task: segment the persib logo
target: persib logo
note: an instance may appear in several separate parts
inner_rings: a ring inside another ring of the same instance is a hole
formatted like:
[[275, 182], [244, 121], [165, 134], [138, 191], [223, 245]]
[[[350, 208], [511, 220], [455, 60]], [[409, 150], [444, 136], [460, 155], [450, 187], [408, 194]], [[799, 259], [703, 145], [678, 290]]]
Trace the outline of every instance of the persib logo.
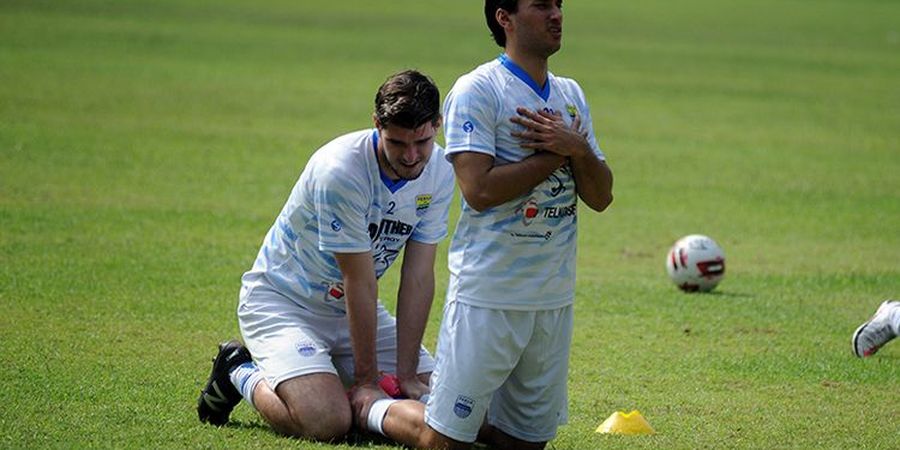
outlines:
[[432, 199], [432, 194], [421, 194], [416, 197], [416, 211], [417, 215], [421, 215], [430, 207]]
[[300, 355], [304, 357], [308, 357], [312, 356], [316, 354], [316, 345], [311, 342], [299, 342], [296, 346], [297, 350]]
[[463, 419], [467, 417], [471, 414], [474, 404], [474, 400], [468, 397], [461, 395], [459, 395], [456, 400], [454, 407], [454, 414]]

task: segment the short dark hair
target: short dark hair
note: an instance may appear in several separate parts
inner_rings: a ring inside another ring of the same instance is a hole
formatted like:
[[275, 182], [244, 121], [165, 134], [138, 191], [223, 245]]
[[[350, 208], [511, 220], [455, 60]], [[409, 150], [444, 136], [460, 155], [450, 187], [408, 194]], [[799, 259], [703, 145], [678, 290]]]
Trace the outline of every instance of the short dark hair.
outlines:
[[436, 123], [440, 117], [440, 107], [439, 90], [433, 81], [427, 76], [415, 70], [405, 70], [390, 76], [380, 87], [375, 98], [375, 116], [380, 126], [394, 125], [409, 129], [416, 129], [427, 122]]
[[486, 21], [495, 42], [500, 46], [505, 48], [506, 44], [506, 37], [504, 28], [496, 21], [496, 10], [503, 9], [510, 13], [516, 13], [518, 6], [518, 0], [485, 0], [484, 12]]

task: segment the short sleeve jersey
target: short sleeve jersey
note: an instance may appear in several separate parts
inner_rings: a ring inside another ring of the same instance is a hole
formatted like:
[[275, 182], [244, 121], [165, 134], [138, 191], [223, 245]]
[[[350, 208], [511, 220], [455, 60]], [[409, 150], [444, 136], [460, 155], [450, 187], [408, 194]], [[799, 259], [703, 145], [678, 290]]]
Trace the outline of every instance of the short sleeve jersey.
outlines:
[[396, 259], [408, 240], [431, 244], [437, 243], [446, 236], [449, 204], [452, 198], [454, 182], [452, 168], [445, 158], [441, 147], [436, 145], [429, 161], [418, 179], [393, 181], [384, 176], [378, 165], [376, 151], [379, 136], [376, 130], [362, 130], [338, 137], [315, 152], [305, 167], [282, 210], [267, 234], [252, 268], [242, 276], [243, 289], [264, 285], [284, 295], [286, 299], [300, 307], [322, 315], [341, 316], [346, 314], [342, 276], [333, 253], [371, 252], [377, 277], [381, 277]]
[[[480, 212], [473, 209], [463, 199], [460, 217], [450, 246], [448, 300], [497, 309], [530, 310], [553, 309], [571, 304], [574, 297], [576, 241], [577, 195], [572, 169], [567, 165], [555, 171], [552, 175], [523, 196]], [[444, 105], [446, 149], [448, 159], [461, 152], [478, 152], [493, 156], [495, 165], [515, 163], [533, 154], [533, 150], [522, 148], [512, 132], [525, 130], [508, 119], [517, 115], [516, 107], [560, 113], [569, 125], [579, 115], [590, 145], [599, 158], [605, 159], [595, 138], [589, 109], [580, 86], [573, 80], [548, 74], [547, 82], [541, 87], [504, 54], [459, 78], [448, 95]]]

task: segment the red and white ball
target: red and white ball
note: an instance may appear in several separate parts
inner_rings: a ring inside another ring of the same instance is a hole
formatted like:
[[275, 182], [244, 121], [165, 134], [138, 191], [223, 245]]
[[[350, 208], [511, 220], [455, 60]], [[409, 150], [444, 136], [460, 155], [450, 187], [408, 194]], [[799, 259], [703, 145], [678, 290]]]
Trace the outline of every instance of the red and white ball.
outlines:
[[666, 259], [666, 267], [671, 280], [682, 290], [688, 292], [708, 292], [715, 288], [725, 275], [725, 257], [724, 252], [714, 240], [704, 235], [694, 234], [679, 239], [671, 248]]

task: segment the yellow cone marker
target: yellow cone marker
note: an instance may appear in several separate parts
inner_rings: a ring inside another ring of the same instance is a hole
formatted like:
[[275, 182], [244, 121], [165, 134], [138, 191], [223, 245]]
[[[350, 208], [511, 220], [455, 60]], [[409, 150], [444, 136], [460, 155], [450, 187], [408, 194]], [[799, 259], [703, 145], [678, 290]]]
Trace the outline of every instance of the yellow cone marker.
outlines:
[[654, 434], [655, 431], [638, 410], [634, 410], [626, 414], [620, 411], [615, 412], [598, 427], [595, 432], [600, 433], [608, 433], [628, 435], [650, 434]]

